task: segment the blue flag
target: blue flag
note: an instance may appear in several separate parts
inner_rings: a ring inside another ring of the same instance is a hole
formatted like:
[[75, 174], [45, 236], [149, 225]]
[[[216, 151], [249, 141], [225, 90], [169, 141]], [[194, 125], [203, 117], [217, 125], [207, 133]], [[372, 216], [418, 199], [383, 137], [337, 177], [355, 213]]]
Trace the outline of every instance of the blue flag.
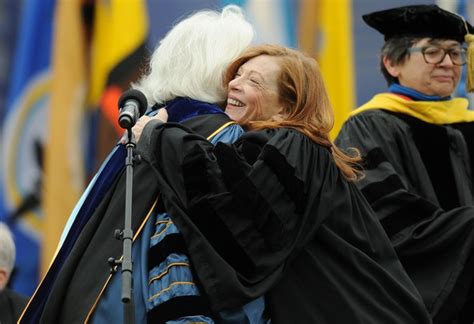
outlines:
[[45, 138], [48, 127], [48, 112], [50, 88], [51, 46], [55, 0], [44, 0], [42, 1], [28, 1], [23, 5], [14, 62], [11, 72], [10, 86], [7, 99], [5, 117], [2, 122], [2, 138], [0, 170], [0, 220], [6, 222], [13, 232], [17, 250], [15, 272], [11, 285], [13, 289], [30, 296], [38, 284], [42, 219], [41, 200], [43, 152]]

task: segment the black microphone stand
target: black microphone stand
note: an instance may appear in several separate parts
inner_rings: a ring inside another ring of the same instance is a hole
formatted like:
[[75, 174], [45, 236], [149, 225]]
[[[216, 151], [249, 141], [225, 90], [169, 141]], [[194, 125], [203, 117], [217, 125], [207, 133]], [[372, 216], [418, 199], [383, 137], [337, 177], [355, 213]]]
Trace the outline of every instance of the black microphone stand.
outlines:
[[115, 229], [115, 239], [121, 239], [123, 243], [123, 259], [117, 260], [112, 257], [108, 259], [112, 272], [116, 272], [118, 265], [122, 266], [122, 293], [121, 297], [123, 305], [124, 315], [124, 323], [130, 324], [134, 324], [135, 318], [133, 300], [133, 278], [132, 245], [133, 241], [132, 216], [133, 183], [134, 149], [136, 146], [132, 129], [139, 117], [145, 113], [147, 106], [147, 100], [145, 95], [141, 92], [135, 89], [131, 89], [124, 92], [121, 96], [118, 103], [120, 113], [118, 122], [121, 127], [127, 130], [127, 141], [125, 145], [127, 150], [127, 154], [125, 162], [126, 168], [126, 180], [125, 213], [124, 228], [122, 231]]
[[113, 258], [108, 259], [112, 272], [116, 272], [117, 266], [121, 264], [122, 282], [122, 293], [121, 298], [124, 308], [124, 323], [131, 324], [135, 323], [135, 319], [132, 290], [133, 292], [132, 246], [133, 239], [132, 220], [132, 208], [133, 186], [134, 149], [136, 146], [131, 128], [127, 129], [127, 141], [125, 145], [127, 150], [127, 154], [125, 162], [126, 168], [126, 182], [125, 205], [125, 213], [124, 228], [121, 232], [118, 228], [115, 232], [115, 239], [121, 239], [123, 243], [123, 260], [117, 260]]

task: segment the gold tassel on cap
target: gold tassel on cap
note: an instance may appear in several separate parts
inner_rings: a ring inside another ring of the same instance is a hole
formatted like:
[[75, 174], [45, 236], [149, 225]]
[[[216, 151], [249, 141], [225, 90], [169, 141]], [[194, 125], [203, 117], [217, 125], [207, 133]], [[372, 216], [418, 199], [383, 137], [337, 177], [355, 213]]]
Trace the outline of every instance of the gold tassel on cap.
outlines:
[[466, 73], [466, 91], [469, 92], [474, 92], [474, 34], [469, 34], [469, 33], [465, 35], [465, 40], [467, 44], [467, 54], [466, 52], [467, 57], [466, 58], [467, 62]]
[[467, 45], [466, 62], [467, 60], [466, 75], [466, 91], [469, 92], [474, 92], [474, 34], [470, 34], [468, 26], [465, 20], [463, 19], [466, 30], [465, 41]]

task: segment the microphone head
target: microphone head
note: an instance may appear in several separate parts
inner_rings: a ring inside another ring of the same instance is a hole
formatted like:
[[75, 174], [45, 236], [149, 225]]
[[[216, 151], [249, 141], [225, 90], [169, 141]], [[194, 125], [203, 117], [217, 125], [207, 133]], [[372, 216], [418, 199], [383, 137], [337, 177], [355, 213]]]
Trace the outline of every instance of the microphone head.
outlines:
[[141, 91], [134, 89], [129, 89], [123, 93], [119, 99], [118, 104], [118, 105], [120, 111], [128, 100], [133, 100], [137, 101], [138, 105], [139, 113], [139, 117], [143, 115], [145, 112], [148, 106], [146, 97]]

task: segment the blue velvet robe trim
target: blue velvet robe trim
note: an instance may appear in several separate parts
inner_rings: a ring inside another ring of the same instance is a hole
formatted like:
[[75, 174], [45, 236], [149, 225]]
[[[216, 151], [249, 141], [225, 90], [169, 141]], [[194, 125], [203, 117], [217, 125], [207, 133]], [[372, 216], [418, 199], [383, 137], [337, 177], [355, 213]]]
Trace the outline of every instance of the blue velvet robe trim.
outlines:
[[151, 108], [154, 110], [161, 108], [166, 108], [168, 115], [168, 122], [181, 122], [188, 119], [199, 115], [208, 114], [225, 114], [223, 110], [219, 108], [215, 105], [200, 101], [188, 98], [180, 97], [167, 102], [165, 105], [161, 106], [156, 105]]

